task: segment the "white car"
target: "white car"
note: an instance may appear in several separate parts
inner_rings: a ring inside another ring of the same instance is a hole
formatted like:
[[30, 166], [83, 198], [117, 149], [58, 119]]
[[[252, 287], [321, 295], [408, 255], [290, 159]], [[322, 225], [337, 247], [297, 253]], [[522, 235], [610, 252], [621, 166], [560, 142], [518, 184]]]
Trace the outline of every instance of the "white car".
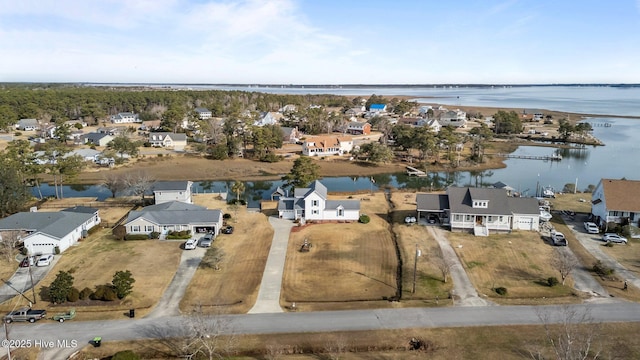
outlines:
[[591, 234], [595, 234], [599, 233], [599, 229], [597, 225], [595, 223], [591, 222], [585, 222], [584, 225], [585, 230], [589, 233]]
[[197, 243], [198, 243], [197, 239], [192, 239], [194, 238], [187, 240], [184, 245], [184, 249], [187, 250], [192, 250], [196, 249]]
[[553, 230], [551, 233], [551, 237], [554, 244], [554, 245], [559, 246], [567, 246], [567, 241], [563, 233]]
[[614, 233], [605, 233], [603, 236], [603, 241], [607, 242], [620, 243], [625, 243], [625, 245], [628, 241], [626, 238]]
[[49, 255], [44, 255], [40, 257], [36, 263], [36, 266], [41, 267], [50, 265], [54, 257], [52, 254], [47, 254]]

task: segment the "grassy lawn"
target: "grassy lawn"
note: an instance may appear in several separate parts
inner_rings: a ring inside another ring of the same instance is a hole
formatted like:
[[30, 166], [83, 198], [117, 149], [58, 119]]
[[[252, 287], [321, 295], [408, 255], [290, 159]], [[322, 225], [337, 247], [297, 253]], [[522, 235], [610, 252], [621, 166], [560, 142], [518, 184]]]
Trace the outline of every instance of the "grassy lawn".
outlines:
[[[426, 227], [419, 225], [406, 225], [403, 220], [408, 216], [416, 216], [416, 193], [392, 192], [391, 199], [394, 206], [393, 213], [393, 231], [397, 237], [403, 263], [402, 273], [403, 285], [403, 302], [409, 301], [416, 305], [420, 304], [439, 305], [450, 304], [448, 297], [453, 285], [452, 281], [444, 282], [440, 271], [436, 264], [436, 258], [440, 252], [437, 242], [429, 235]], [[416, 284], [416, 291], [412, 294], [413, 284], [413, 275], [416, 258], [416, 245], [421, 252], [421, 257], [417, 259]]]
[[[285, 268], [281, 301], [284, 307], [295, 301], [298, 309], [303, 311], [378, 307], [386, 306], [383, 298], [393, 297], [397, 290], [396, 278], [397, 264], [396, 253], [387, 221], [388, 205], [383, 193], [353, 196], [361, 200], [361, 214], [368, 214], [372, 220], [369, 224], [353, 223], [341, 223], [313, 224], [293, 229], [290, 237]], [[299, 252], [300, 248], [306, 238], [311, 245], [310, 252]], [[329, 196], [334, 200], [340, 196]]]
[[[552, 301], [565, 302], [579, 299], [572, 297], [571, 278], [567, 280], [566, 286], [559, 285], [552, 287], [546, 286], [546, 278], [554, 276], [559, 278], [558, 272], [551, 267], [550, 259], [555, 248], [545, 243], [537, 232], [515, 231], [510, 234], [494, 234], [487, 237], [476, 237], [467, 233], [450, 233], [448, 237], [477, 291], [500, 303], [519, 304], [536, 304], [543, 300], [546, 304]], [[508, 291], [507, 296], [500, 296], [494, 291], [495, 287], [505, 287]]]
[[210, 313], [245, 313], [252, 307], [255, 302], [264, 270], [273, 235], [273, 230], [264, 214], [247, 212], [245, 207], [232, 208], [224, 202], [209, 194], [199, 194], [194, 196], [194, 203], [214, 209], [220, 209], [224, 212], [233, 215], [228, 223], [234, 227], [234, 233], [229, 235], [220, 234], [213, 243], [213, 248], [217, 248], [225, 254], [220, 264], [219, 270], [202, 267], [198, 268], [181, 302], [181, 309], [186, 312], [196, 305], [202, 305], [203, 311]]
[[574, 194], [557, 194], [555, 199], [547, 199], [551, 205], [553, 210], [566, 210], [573, 211], [577, 213], [590, 213], [591, 209], [591, 193], [578, 193]]
[[[77, 319], [106, 319], [123, 318], [125, 309], [136, 308], [140, 316], [145, 315], [159, 299], [175, 273], [180, 259], [180, 242], [165, 241], [117, 241], [112, 238], [110, 229], [102, 229], [62, 254], [54, 268], [49, 273], [36, 287], [37, 303], [36, 308], [45, 309], [52, 314], [63, 311], [74, 306], [78, 312]], [[70, 272], [74, 278], [74, 286], [80, 290], [86, 287], [93, 289], [96, 285], [111, 283], [114, 273], [120, 270], [130, 270], [136, 280], [132, 293], [120, 303], [107, 302], [95, 304], [66, 303], [61, 305], [53, 305], [46, 301], [46, 290], [60, 270]], [[7, 311], [15, 306], [27, 305], [24, 298], [18, 297], [1, 305], [2, 311]]]
[[[374, 359], [382, 360], [429, 359], [441, 360], [458, 359], [501, 359], [512, 360], [532, 359], [534, 353], [540, 350], [544, 358], [555, 358], [551, 347], [545, 343], [545, 332], [541, 326], [495, 326], [486, 327], [387, 330], [363, 332], [309, 333], [274, 335], [241, 336], [236, 338], [233, 350], [238, 354], [232, 357], [238, 360], [265, 359], [308, 360], [321, 359], [365, 360]], [[639, 323], [621, 323], [619, 324], [603, 324], [596, 337], [593, 346], [594, 351], [601, 351], [601, 358], [620, 359], [640, 358], [640, 339], [636, 335], [640, 328]], [[107, 358], [118, 351], [134, 349], [144, 358], [165, 358], [158, 353], [166, 349], [161, 342], [149, 340], [124, 342], [104, 342], [100, 348], [88, 346], [81, 351], [80, 359]], [[409, 351], [409, 342], [412, 337], [432, 344], [429, 351]], [[342, 345], [342, 352], [328, 350]]]

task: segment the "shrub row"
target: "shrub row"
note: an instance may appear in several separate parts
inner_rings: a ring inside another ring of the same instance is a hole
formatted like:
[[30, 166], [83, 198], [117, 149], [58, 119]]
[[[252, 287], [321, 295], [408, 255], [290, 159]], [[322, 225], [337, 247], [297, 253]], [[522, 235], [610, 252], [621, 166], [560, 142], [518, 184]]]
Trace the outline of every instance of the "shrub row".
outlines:
[[182, 231], [169, 231], [167, 235], [166, 234], [166, 239], [187, 239], [191, 238], [191, 231], [189, 230], [184, 230]]

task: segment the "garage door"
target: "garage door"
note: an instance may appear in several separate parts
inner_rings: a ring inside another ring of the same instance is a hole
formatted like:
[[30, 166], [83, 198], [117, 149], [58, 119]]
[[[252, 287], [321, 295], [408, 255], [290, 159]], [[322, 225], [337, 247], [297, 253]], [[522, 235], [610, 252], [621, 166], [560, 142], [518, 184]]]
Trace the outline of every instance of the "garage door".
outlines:
[[517, 229], [522, 230], [532, 230], [534, 222], [532, 217], [518, 217], [518, 219], [515, 225]]

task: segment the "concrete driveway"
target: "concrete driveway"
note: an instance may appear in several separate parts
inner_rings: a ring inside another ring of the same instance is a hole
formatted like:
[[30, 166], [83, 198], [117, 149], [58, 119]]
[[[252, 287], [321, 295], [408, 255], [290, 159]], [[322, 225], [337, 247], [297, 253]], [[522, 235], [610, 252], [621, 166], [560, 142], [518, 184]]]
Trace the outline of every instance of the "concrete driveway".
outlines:
[[33, 301], [32, 291], [27, 291], [32, 288], [32, 279], [34, 286], [48, 274], [57, 262], [61, 255], [55, 255], [53, 260], [49, 266], [37, 267], [38, 266], [25, 267], [23, 268], [19, 267], [10, 279], [2, 279], [9, 283], [9, 285], [3, 282], [0, 287], [0, 303], [10, 300], [21, 292], [25, 293], [25, 295]]

